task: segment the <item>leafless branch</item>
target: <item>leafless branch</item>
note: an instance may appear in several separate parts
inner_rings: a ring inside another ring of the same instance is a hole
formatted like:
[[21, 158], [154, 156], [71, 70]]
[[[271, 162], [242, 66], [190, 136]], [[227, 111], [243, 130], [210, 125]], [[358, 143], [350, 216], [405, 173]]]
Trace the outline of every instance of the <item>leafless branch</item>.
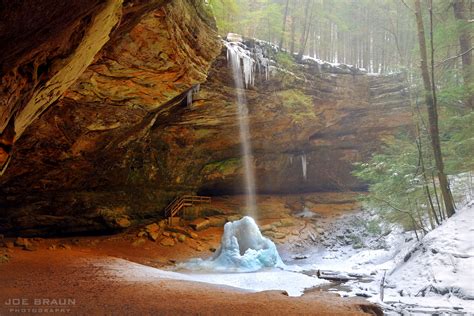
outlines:
[[436, 66], [439, 66], [447, 62], [460, 57], [469, 53], [474, 49], [472, 46], [471, 48], [466, 51], [454, 56], [452, 56], [436, 64]]

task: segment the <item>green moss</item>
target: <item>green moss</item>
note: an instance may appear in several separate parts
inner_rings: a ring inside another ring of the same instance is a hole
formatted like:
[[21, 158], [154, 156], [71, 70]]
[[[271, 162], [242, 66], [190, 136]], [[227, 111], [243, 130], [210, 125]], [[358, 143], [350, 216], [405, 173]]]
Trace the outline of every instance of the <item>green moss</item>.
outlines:
[[241, 159], [237, 158], [232, 158], [228, 159], [215, 162], [212, 162], [205, 165], [202, 171], [203, 173], [208, 175], [212, 174], [216, 174], [216, 173], [224, 176], [226, 175], [230, 175], [236, 173], [239, 168], [241, 168], [242, 164]]
[[296, 66], [295, 60], [294, 59], [290, 54], [283, 52], [278, 52], [275, 57], [276, 62], [283, 68], [290, 71], [294, 71]]
[[295, 89], [290, 89], [277, 92], [277, 97], [281, 100], [283, 107], [284, 111], [291, 117], [293, 123], [297, 125], [301, 124], [305, 121], [311, 120], [316, 118], [313, 108], [313, 101], [311, 97], [305, 94], [301, 90]]

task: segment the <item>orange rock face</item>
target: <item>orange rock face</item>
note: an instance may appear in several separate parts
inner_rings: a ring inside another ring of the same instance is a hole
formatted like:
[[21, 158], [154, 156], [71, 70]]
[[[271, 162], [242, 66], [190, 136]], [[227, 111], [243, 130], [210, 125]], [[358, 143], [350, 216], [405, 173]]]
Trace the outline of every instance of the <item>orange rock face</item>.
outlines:
[[[241, 160], [234, 83], [211, 18], [199, 1], [180, 0], [146, 11], [147, 6], [136, 5], [145, 11], [135, 24], [124, 23], [96, 57], [94, 61], [66, 91], [61, 99], [28, 127], [15, 144], [11, 161], [0, 181], [0, 231], [20, 231], [24, 234], [95, 231], [120, 229], [120, 219], [127, 218], [131, 223], [144, 217], [159, 216], [164, 208], [177, 194], [193, 192], [218, 194], [241, 193], [243, 169]], [[258, 75], [255, 86], [246, 90], [250, 115], [251, 138], [257, 175], [257, 190], [261, 193], [284, 193], [363, 189], [364, 185], [351, 176], [352, 163], [365, 159], [379, 147], [381, 139], [392, 136], [399, 128], [409, 128], [410, 115], [403, 77], [396, 75], [386, 77], [326, 72], [307, 64], [295, 64], [291, 72], [274, 70], [268, 80]], [[189, 92], [202, 82], [200, 92], [189, 97]], [[306, 159], [306, 178], [302, 165]]]

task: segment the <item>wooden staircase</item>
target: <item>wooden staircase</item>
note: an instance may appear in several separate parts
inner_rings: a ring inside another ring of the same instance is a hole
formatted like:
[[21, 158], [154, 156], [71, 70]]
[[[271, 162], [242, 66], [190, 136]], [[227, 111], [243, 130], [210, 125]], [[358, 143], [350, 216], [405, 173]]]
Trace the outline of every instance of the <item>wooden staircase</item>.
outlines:
[[195, 206], [201, 204], [211, 204], [211, 197], [204, 196], [184, 195], [176, 198], [165, 208], [165, 215], [168, 219], [168, 223], [171, 225], [173, 217], [177, 215], [183, 208]]

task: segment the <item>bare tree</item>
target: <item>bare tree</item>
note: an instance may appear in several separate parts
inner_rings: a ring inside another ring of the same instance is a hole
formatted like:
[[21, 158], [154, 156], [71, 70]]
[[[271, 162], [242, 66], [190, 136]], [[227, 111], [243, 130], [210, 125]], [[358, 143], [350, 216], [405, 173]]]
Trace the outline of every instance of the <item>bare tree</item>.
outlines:
[[[432, 67], [432, 79], [430, 76], [428, 65], [427, 51], [423, 21], [420, 0], [415, 0], [415, 14], [417, 27], [421, 61], [420, 65], [425, 93], [425, 99], [427, 107], [430, 135], [437, 171], [438, 178], [443, 199], [448, 217], [452, 216], [455, 212], [454, 205], [446, 174], [444, 172], [444, 165], [443, 161], [439, 135], [438, 118], [434, 79], [434, 67]], [[432, 23], [430, 23], [431, 45], [432, 58], [433, 60]], [[430, 2], [430, 19], [432, 16], [431, 0]], [[435, 66], [433, 62], [431, 66]]]
[[[470, 1], [460, 0], [453, 0], [453, 9], [454, 15], [457, 21], [460, 22], [459, 33], [459, 41], [461, 58], [462, 62], [463, 72], [463, 77], [465, 88], [469, 90], [468, 85], [473, 83], [472, 57], [471, 36], [469, 29], [465, 26], [469, 23], [466, 12], [466, 3], [470, 3]], [[466, 105], [471, 108], [474, 108], [474, 97], [471, 93], [466, 100]]]

